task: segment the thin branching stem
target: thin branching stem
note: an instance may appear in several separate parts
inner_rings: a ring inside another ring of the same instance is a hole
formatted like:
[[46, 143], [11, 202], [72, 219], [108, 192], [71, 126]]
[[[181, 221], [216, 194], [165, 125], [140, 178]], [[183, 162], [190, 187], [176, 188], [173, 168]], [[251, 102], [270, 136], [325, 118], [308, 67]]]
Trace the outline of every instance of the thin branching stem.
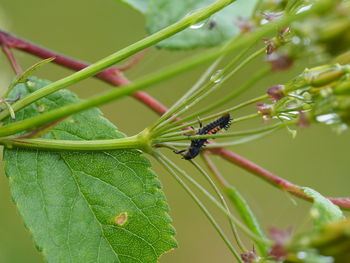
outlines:
[[[224, 206], [228, 213], [232, 213], [231, 212], [225, 199], [223, 195], [219, 189], [213, 181], [209, 175], [198, 163], [193, 160], [189, 161], [194, 165], [199, 172], [204, 176], [210, 185], [211, 185], [215, 192], [218, 196], [223, 206]], [[242, 253], [247, 251], [247, 250], [244, 245], [240, 238], [235, 225], [233, 221], [229, 216], [228, 219], [229, 220], [231, 229], [236, 242]]]
[[[195, 115], [188, 116], [184, 118], [183, 119], [172, 123], [167, 126], [167, 129], [162, 131], [163, 132], [158, 132], [154, 133], [154, 137], [159, 136], [166, 134], [170, 132], [177, 131], [180, 129], [183, 129], [189, 126], [198, 122], [198, 115], [193, 114]], [[201, 117], [201, 121], [211, 120], [212, 119], [217, 118], [227, 113], [232, 113], [238, 110], [255, 103], [268, 98], [270, 96], [266, 95], [262, 95], [262, 96], [257, 97], [244, 102], [232, 107], [218, 113], [202, 118]], [[193, 119], [196, 117], [196, 120], [190, 122], [184, 123], [182, 123], [188, 120]], [[238, 122], [242, 120], [241, 118], [237, 118], [232, 121]], [[246, 117], [242, 117], [244, 121]], [[256, 114], [252, 114], [251, 116], [255, 115]]]
[[271, 129], [261, 133], [247, 136], [242, 138], [230, 141], [217, 143], [213, 144], [209, 144], [205, 147], [209, 149], [212, 148], [226, 147], [239, 145], [249, 143], [256, 140], [260, 139], [270, 134], [271, 134], [281, 128], [283, 126], [281, 126], [273, 129]]
[[291, 121], [289, 122], [280, 122], [266, 127], [246, 130], [234, 132], [229, 132], [218, 134], [197, 135], [177, 136], [161, 137], [157, 139], [154, 139], [153, 142], [158, 143], [176, 141], [190, 140], [197, 139], [207, 139], [226, 138], [251, 135], [263, 133], [267, 131], [273, 130], [279, 127], [284, 127], [282, 126], [290, 125], [295, 123], [295, 121]]
[[[233, 146], [239, 145], [254, 141], [258, 139], [262, 138], [276, 131], [282, 127], [284, 126], [280, 126], [261, 133], [251, 135], [238, 139], [231, 141], [224, 142], [220, 143], [212, 143], [212, 141], [209, 141], [209, 142], [203, 149], [219, 148]], [[171, 147], [186, 147], [186, 148], [190, 146], [190, 143], [166, 142], [168, 143], [156, 144], [156, 146], [161, 145], [165, 145]]]
[[[220, 71], [215, 74], [215, 80], [209, 80], [197, 93], [193, 93], [189, 98], [179, 105], [180, 110], [170, 118], [165, 121], [158, 126], [155, 133], [162, 133], [163, 130], [166, 129], [166, 125], [171, 122], [176, 118], [181, 115], [206, 98], [213, 92], [220, 87], [242, 69], [250, 62], [265, 52], [265, 48], [260, 49], [249, 56], [234, 68], [237, 62], [245, 55], [249, 48], [246, 48], [237, 55], [224, 69]], [[258, 77], [253, 78], [247, 85], [243, 85], [238, 91], [234, 91], [234, 95], [230, 94], [224, 102], [216, 103], [210, 107], [209, 111], [214, 108], [215, 108], [232, 99], [240, 93], [249, 88], [262, 76], [261, 72]], [[190, 116], [194, 117], [194, 115], [198, 116], [206, 111], [201, 110], [201, 111]], [[266, 75], [266, 69], [262, 74]], [[204, 92], [201, 96], [200, 92]]]
[[[221, 86], [223, 84], [211, 81], [211, 77], [215, 73], [211, 70], [205, 73], [206, 78], [204, 78], [204, 75], [199, 79], [195, 85], [196, 89], [192, 88], [192, 92], [188, 92], [180, 99], [180, 103], [176, 103], [176, 107], [172, 107], [172, 110], [165, 114], [169, 116], [173, 114], [174, 115], [169, 118], [163, 121], [158, 123], [155, 127], [156, 131], [160, 130], [169, 123], [176, 119], [179, 116], [190, 109], [195, 105], [201, 100], [206, 97], [212, 92]], [[249, 47], [247, 47], [240, 52], [222, 71], [217, 71], [216, 76], [219, 79], [223, 77], [225, 73], [233, 67], [248, 51]], [[229, 42], [226, 46], [231, 45], [235, 41], [237, 37]], [[211, 75], [207, 75], [210, 71]], [[210, 67], [214, 69], [217, 67]]]
[[234, 256], [238, 262], [243, 263], [243, 262], [239, 254], [233, 246], [215, 219], [206, 207], [188, 185], [180, 178], [178, 174], [178, 167], [163, 155], [161, 153], [153, 152], [153, 157], [167, 170], [180, 185], [189, 195], [192, 199], [199, 207], [204, 214], [208, 219], [225, 243]]
[[[240, 193], [231, 185], [227, 182], [215, 165], [205, 151], [201, 156], [208, 168], [224, 190], [226, 194], [232, 202], [243, 220], [246, 224], [254, 233], [258, 235], [262, 238], [266, 238], [262, 231], [257, 219], [256, 218], [250, 207], [246, 201]], [[267, 246], [263, 243], [257, 243], [260, 252], [263, 256], [267, 256]]]
[[258, 236], [251, 232], [246, 226], [230, 213], [228, 213], [226, 209], [206, 190], [184, 171], [177, 166], [170, 160], [160, 153], [156, 153], [162, 157], [165, 162], [170, 166], [178, 173], [191, 183], [193, 185], [209, 199], [216, 207], [229, 217], [230, 217], [237, 227], [241, 229], [245, 234], [255, 241], [263, 242], [267, 245], [271, 244], [271, 240], [262, 239]]
[[207, 70], [203, 73], [193, 86], [179, 99], [161, 116], [151, 128], [151, 131], [155, 129], [155, 128], [159, 128], [162, 124], [162, 127], [169, 117], [173, 117], [174, 113], [179, 109], [179, 105], [181, 105], [185, 103], [185, 101], [201, 87], [205, 84], [206, 80], [212, 75], [220, 62], [222, 60], [223, 56], [221, 56], [209, 66]]
[[[196, 112], [197, 116], [200, 116], [209, 112], [231, 101], [237, 97], [245, 91], [253, 87], [257, 82], [263, 78], [270, 72], [270, 68], [263, 68], [263, 69], [259, 71], [254, 75], [250, 78], [249, 78], [247, 82], [237, 88], [233, 88], [231, 92], [225, 95], [223, 98], [216, 101], [212, 104], [207, 107], [206, 107], [198, 112]], [[194, 113], [192, 116], [193, 117]]]

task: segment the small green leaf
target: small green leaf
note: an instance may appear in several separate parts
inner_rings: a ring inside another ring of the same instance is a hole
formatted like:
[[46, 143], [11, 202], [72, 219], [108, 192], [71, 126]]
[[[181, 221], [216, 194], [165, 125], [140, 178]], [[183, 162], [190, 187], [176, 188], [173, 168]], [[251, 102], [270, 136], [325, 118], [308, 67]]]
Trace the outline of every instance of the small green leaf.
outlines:
[[18, 78], [17, 83], [24, 83], [33, 72], [40, 67], [54, 60], [55, 58], [56, 57], [51, 57], [38, 62], [33, 65], [23, 72]]
[[[136, 150], [121, 150], [97, 152], [80, 152], [28, 150], [22, 149], [5, 149], [4, 154], [6, 165], [6, 173], [9, 178], [12, 196], [27, 227], [32, 234], [36, 244], [48, 262], [122, 262], [120, 263], [141, 262], [149, 263], [156, 262], [161, 254], [178, 246], [173, 236], [175, 232], [168, 214], [168, 207], [160, 183], [150, 168], [150, 162]], [[77, 140], [108, 139], [124, 137], [113, 124], [104, 118], [98, 109], [91, 109], [66, 119], [43, 137], [54, 139]], [[63, 90], [54, 93], [28, 106], [17, 113], [17, 121], [75, 102], [80, 101], [71, 91]], [[28, 82], [16, 86], [11, 95], [20, 93], [22, 97], [50, 83], [50, 82], [31, 77]], [[15, 122], [9, 118], [6, 123]]]
[[[249, 205], [240, 193], [232, 186], [228, 186], [225, 190], [227, 195], [239, 214], [243, 220], [246, 226], [255, 234], [259, 237], [265, 241], [266, 237], [262, 230], [258, 221]], [[267, 255], [267, 249], [266, 245], [262, 242], [257, 242], [256, 244], [260, 253], [265, 256]]]
[[330, 222], [337, 221], [341, 220], [345, 218], [342, 212], [339, 207], [335, 205], [329, 200], [316, 191], [312, 189], [307, 187], [303, 187], [302, 189], [305, 194], [313, 199], [313, 207], [311, 211], [311, 215], [314, 219], [314, 228], [317, 229]]
[[13, 120], [14, 119], [16, 118], [15, 113], [11, 106], [8, 102], [4, 101], [4, 104], [7, 108], [10, 114], [10, 116]]
[[130, 6], [135, 9], [144, 14], [145, 13], [147, 12], [147, 8], [149, 0], [119, 0], [119, 1], [124, 3]]
[[[205, 21], [199, 23], [159, 43], [158, 46], [162, 48], [175, 49], [190, 49], [200, 47], [210, 47], [218, 45], [238, 34], [240, 30], [236, 24], [236, 21], [240, 18], [250, 18], [252, 15], [258, 0], [237, 0], [237, 1], [212, 16]], [[148, 12], [146, 13], [147, 21], [147, 28], [150, 34], [156, 32], [176, 22], [190, 13], [203, 7], [213, 3], [216, 0], [178, 0], [174, 1], [164, 0], [149, 0]]]
[[7, 94], [8, 95], [17, 84], [26, 82], [28, 78], [35, 70], [44, 65], [54, 60], [55, 58], [56, 57], [52, 57], [40, 61], [31, 66], [27, 69], [20, 75], [17, 76], [10, 85], [6, 93], [5, 98]]

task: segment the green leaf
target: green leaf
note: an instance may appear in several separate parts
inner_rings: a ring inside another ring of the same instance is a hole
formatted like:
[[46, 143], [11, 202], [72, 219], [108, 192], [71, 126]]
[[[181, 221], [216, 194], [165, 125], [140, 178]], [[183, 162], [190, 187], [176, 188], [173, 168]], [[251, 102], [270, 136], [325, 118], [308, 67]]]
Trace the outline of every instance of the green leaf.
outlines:
[[[235, 22], [236, 22], [238, 18], [250, 18], [252, 15], [258, 0], [237, 0], [237, 1], [214, 15], [202, 23], [193, 26], [159, 43], [158, 47], [170, 49], [191, 49], [199, 47], [210, 47], [218, 45], [238, 34], [240, 31]], [[178, 0], [174, 1], [164, 0], [149, 0], [148, 12], [146, 13], [147, 21], [147, 28], [150, 34], [156, 32], [172, 24], [192, 12], [203, 7], [215, 2], [215, 0]]]
[[[168, 207], [160, 183], [150, 168], [150, 162], [136, 150], [121, 150], [98, 152], [62, 152], [16, 149], [5, 149], [4, 156], [6, 164], [6, 173], [9, 178], [13, 198], [26, 225], [32, 234], [37, 246], [42, 252], [48, 262], [129, 262], [156, 262], [160, 255], [176, 247], [177, 243], [174, 238], [175, 231], [171, 224], [171, 220], [168, 214]], [[125, 137], [109, 121], [104, 118], [98, 109], [92, 109], [66, 119], [44, 136], [48, 138], [74, 140], [107, 139]], [[73, 93], [63, 89], [44, 98], [18, 112], [16, 121], [65, 105], [79, 101]], [[22, 97], [48, 84], [50, 82], [31, 77], [27, 82], [16, 86], [11, 95], [20, 93]], [[8, 119], [7, 123], [14, 122]]]
[[311, 211], [311, 215], [314, 219], [314, 229], [318, 229], [324, 225], [325, 224], [335, 221], [343, 220], [345, 218], [342, 212], [339, 207], [335, 205], [329, 200], [316, 191], [312, 189], [307, 187], [303, 187], [302, 189], [305, 194], [313, 199], [313, 207]]
[[[228, 186], [225, 190], [227, 195], [239, 214], [243, 220], [246, 226], [255, 234], [262, 239], [266, 239], [266, 237], [262, 230], [258, 221], [249, 205], [240, 193], [232, 186]], [[267, 255], [267, 249], [266, 245], [262, 242], [257, 242], [256, 244], [260, 253], [265, 256]]]
[[147, 8], [149, 0], [118, 0], [132, 7], [140, 12], [144, 14], [145, 13], [147, 12]]

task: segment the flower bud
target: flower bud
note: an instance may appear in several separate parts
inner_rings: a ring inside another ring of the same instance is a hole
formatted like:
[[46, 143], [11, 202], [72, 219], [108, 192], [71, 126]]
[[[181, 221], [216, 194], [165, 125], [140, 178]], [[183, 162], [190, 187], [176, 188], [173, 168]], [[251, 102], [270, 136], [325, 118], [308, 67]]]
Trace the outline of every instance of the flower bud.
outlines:
[[273, 101], [277, 101], [283, 98], [284, 96], [285, 98], [284, 87], [283, 85], [276, 85], [271, 87], [270, 87], [267, 92], [271, 97], [271, 98]]

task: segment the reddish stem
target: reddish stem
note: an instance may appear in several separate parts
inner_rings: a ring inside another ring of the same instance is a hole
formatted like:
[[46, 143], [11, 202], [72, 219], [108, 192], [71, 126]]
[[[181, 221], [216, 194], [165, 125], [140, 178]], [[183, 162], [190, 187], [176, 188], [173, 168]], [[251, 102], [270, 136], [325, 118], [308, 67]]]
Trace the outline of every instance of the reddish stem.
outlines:
[[124, 72], [128, 70], [134, 66], [135, 65], [139, 63], [145, 53], [147, 49], [143, 50], [134, 55], [131, 59], [124, 64], [120, 65], [117, 66], [117, 69], [122, 72]]
[[[269, 183], [282, 189], [296, 196], [300, 197], [304, 199], [311, 200], [311, 198], [305, 195], [301, 189], [302, 187], [279, 177], [271, 172], [243, 157], [224, 148], [210, 148], [209, 151], [238, 166], [251, 173], [256, 175]], [[333, 203], [345, 209], [350, 210], [350, 198], [329, 198]]]
[[12, 51], [11, 50], [11, 43], [4, 35], [0, 34], [0, 43], [2, 47], [2, 49], [8, 60], [16, 75], [20, 75], [22, 73], [22, 69], [21, 68], [17, 62]]
[[[224, 148], [213, 148], [209, 151], [220, 156], [226, 160], [252, 173], [265, 180], [271, 184], [278, 187], [306, 200], [311, 200], [301, 191], [301, 187], [279, 177], [271, 172], [248, 160]], [[0, 30], [0, 45], [7, 46], [18, 49], [44, 59], [52, 57], [56, 57], [56, 59], [52, 62], [74, 70], [80, 70], [88, 66], [89, 64], [75, 60], [44, 48], [25, 40], [9, 34]], [[95, 75], [95, 77], [115, 86], [129, 85], [130, 81], [115, 67], [111, 67]], [[139, 91], [133, 94], [132, 96], [160, 115], [164, 114], [168, 110], [165, 106], [145, 92]], [[332, 202], [345, 209], [350, 210], [350, 198], [329, 198]]]
[[[54, 63], [76, 71], [78, 71], [90, 65], [84, 62], [81, 62], [47, 49], [39, 46], [26, 40], [20, 38], [0, 30], [0, 45], [5, 46], [9, 46], [44, 59], [55, 57]], [[130, 81], [124, 77], [123, 73], [115, 67], [111, 67], [95, 75], [98, 78], [106, 82], [115, 86], [119, 86], [126, 85], [130, 84]], [[132, 96], [144, 104], [160, 115], [167, 111], [167, 108], [158, 101], [146, 93], [141, 91], [137, 91]]]

